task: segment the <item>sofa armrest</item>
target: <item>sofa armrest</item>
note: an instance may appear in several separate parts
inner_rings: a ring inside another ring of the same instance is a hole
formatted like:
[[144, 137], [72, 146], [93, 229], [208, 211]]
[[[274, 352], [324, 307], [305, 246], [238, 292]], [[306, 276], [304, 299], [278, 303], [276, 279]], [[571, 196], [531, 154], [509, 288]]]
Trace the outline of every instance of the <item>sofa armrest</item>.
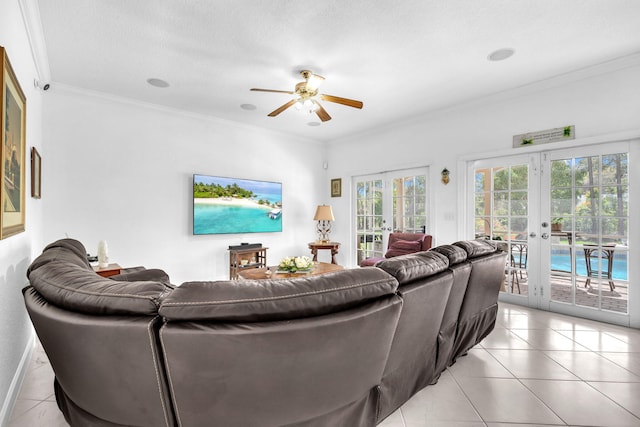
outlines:
[[132, 271], [125, 272], [117, 275], [110, 276], [109, 279], [117, 281], [126, 281], [130, 282], [141, 281], [150, 281], [159, 282], [169, 286], [174, 287], [170, 282], [170, 278], [166, 272], [160, 269], [144, 269], [144, 266], [142, 270], [137, 268]]

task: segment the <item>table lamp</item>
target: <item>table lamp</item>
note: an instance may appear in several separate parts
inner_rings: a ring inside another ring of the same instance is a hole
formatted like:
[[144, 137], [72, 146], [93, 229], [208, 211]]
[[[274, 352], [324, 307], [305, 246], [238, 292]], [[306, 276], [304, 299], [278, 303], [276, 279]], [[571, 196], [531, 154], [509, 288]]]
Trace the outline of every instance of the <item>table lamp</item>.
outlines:
[[321, 242], [329, 242], [330, 240], [328, 236], [331, 230], [331, 225], [330, 221], [335, 221], [331, 206], [325, 205], [319, 205], [316, 210], [313, 220], [318, 221], [317, 225], [317, 229], [319, 238], [318, 241]]

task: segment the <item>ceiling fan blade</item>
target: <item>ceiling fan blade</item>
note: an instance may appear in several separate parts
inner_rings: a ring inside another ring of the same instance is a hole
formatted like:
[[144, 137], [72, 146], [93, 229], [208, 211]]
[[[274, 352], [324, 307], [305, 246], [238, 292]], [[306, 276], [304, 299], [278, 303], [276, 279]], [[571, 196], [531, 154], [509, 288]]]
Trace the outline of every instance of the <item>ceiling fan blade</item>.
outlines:
[[279, 93], [294, 94], [294, 92], [293, 91], [275, 90], [265, 89], [255, 88], [251, 88], [250, 91], [254, 91], [267, 92]]
[[363, 103], [360, 101], [344, 98], [334, 96], [325, 94], [320, 94], [320, 98], [324, 100], [360, 109], [363, 107]]
[[274, 117], [281, 113], [282, 112], [296, 103], [297, 101], [298, 100], [294, 99], [285, 104], [268, 114], [269, 117]]
[[331, 117], [327, 112], [322, 106], [321, 104], [314, 100], [315, 105], [319, 108], [315, 111], [318, 116], [321, 120], [323, 122], [327, 122], [325, 121], [331, 120]]

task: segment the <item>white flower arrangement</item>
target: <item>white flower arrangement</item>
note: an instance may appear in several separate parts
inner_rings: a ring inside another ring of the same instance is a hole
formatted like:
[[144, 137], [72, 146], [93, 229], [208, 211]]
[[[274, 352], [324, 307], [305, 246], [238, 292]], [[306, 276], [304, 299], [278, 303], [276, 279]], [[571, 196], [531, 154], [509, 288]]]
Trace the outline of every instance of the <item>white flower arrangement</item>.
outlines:
[[286, 257], [281, 260], [278, 266], [278, 270], [282, 271], [286, 271], [294, 273], [298, 271], [308, 271], [312, 269], [313, 265], [313, 261], [309, 257], [305, 256], [300, 256], [298, 257]]

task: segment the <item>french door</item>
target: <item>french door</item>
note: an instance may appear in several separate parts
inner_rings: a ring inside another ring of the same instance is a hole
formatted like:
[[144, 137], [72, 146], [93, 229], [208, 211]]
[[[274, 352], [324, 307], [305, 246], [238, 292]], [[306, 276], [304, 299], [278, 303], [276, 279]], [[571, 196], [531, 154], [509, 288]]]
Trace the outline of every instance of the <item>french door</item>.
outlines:
[[355, 198], [355, 238], [356, 258], [358, 265], [364, 258], [375, 257], [383, 257], [387, 248], [389, 232], [405, 232], [409, 233], [426, 232], [428, 191], [427, 168], [417, 168], [356, 177], [353, 182]]
[[589, 146], [576, 149], [547, 151], [518, 156], [503, 157], [472, 162], [469, 171], [473, 179], [473, 228], [476, 238], [485, 238], [494, 242], [508, 254], [500, 300], [507, 301], [553, 311], [615, 323], [628, 325], [631, 304], [629, 255], [630, 251], [629, 224], [629, 196], [630, 192], [629, 167], [629, 142]]

